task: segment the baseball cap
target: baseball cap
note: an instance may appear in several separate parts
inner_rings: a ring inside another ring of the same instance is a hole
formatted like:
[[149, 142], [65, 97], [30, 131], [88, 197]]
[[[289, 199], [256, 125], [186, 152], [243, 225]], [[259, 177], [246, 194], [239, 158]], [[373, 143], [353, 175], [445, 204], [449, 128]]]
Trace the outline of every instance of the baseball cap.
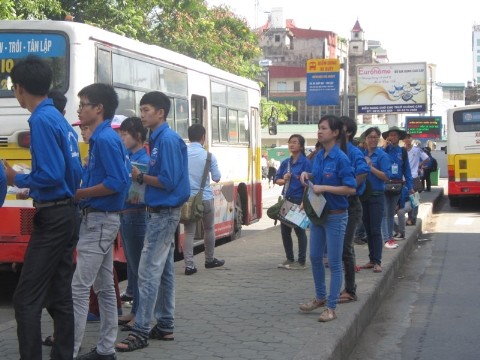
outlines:
[[115, 129], [119, 128], [121, 124], [127, 117], [123, 115], [115, 115], [112, 120], [111, 125], [112, 128]]

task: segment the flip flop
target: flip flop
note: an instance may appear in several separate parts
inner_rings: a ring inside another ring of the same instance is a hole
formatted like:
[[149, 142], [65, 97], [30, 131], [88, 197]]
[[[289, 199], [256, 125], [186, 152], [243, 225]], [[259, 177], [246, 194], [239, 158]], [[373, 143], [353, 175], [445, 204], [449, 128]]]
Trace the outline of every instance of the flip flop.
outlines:
[[337, 302], [338, 304], [342, 304], [352, 302], [357, 301], [357, 296], [355, 295], [353, 295], [345, 291], [343, 291], [340, 295], [340, 296]]

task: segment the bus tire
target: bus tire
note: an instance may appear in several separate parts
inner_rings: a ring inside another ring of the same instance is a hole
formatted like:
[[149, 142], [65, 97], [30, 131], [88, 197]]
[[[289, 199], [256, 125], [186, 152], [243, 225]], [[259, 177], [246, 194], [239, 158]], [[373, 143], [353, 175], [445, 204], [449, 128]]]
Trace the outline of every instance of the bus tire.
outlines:
[[449, 197], [449, 203], [450, 207], [459, 207], [460, 205], [460, 199], [457, 197]]
[[240, 193], [237, 193], [236, 202], [235, 200], [234, 219], [234, 225], [233, 232], [231, 236], [231, 240], [234, 240], [240, 237], [241, 237], [242, 226], [243, 222], [243, 213], [242, 202], [241, 198]]

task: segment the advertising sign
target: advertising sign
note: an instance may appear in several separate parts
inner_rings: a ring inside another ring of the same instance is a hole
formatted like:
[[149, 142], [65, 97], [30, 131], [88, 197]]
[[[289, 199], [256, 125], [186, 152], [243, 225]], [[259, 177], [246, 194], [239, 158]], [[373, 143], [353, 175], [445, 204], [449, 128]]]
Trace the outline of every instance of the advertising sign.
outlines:
[[419, 113], [426, 112], [427, 106], [427, 80], [426, 63], [398, 63], [396, 64], [388, 64], [358, 65], [356, 70], [357, 76], [357, 113], [362, 114], [410, 113]]
[[340, 64], [338, 59], [311, 59], [307, 61], [307, 106], [324, 105], [338, 105], [340, 101], [339, 96], [339, 76]]
[[407, 132], [415, 139], [432, 139], [442, 140], [442, 120], [441, 116], [431, 116], [419, 117], [407, 116], [405, 126]]

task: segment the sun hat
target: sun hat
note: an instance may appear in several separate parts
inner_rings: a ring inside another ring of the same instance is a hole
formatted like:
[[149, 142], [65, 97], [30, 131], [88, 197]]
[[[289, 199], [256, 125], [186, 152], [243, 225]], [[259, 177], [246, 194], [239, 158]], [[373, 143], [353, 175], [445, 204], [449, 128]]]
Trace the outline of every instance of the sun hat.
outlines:
[[382, 133], [382, 137], [386, 140], [392, 130], [398, 132], [399, 136], [399, 139], [402, 140], [407, 136], [407, 132], [404, 130], [396, 126], [392, 126], [386, 131]]

